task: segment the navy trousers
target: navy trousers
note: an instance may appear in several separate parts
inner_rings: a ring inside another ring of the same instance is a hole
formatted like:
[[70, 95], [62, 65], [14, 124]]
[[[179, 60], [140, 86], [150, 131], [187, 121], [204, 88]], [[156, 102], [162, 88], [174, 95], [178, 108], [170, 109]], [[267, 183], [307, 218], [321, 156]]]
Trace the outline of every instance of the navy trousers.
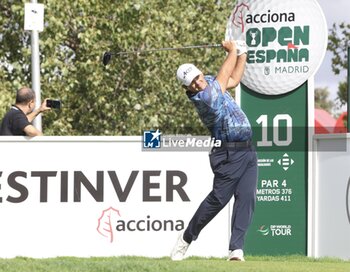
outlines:
[[184, 233], [183, 239], [189, 243], [196, 240], [202, 229], [223, 209], [233, 196], [235, 200], [232, 213], [231, 232], [231, 236], [228, 250], [243, 249], [245, 235], [252, 220], [256, 201], [257, 175], [257, 157], [254, 147], [249, 147], [218, 149], [214, 148], [209, 156], [212, 170], [214, 174], [213, 189], [200, 205], [190, 222]]

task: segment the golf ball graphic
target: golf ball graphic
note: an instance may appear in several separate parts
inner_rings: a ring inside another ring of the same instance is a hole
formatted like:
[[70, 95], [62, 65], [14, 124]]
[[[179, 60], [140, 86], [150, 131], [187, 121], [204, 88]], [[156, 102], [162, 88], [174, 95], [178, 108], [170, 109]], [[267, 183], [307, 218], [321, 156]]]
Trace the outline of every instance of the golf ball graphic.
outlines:
[[246, 41], [248, 48], [246, 69], [241, 82], [253, 91], [267, 95], [277, 95], [289, 92], [297, 88], [315, 74], [321, 64], [326, 52], [328, 34], [326, 21], [323, 13], [319, 5], [316, 0], [239, 0], [233, 10], [227, 23], [225, 39], [242, 40]]

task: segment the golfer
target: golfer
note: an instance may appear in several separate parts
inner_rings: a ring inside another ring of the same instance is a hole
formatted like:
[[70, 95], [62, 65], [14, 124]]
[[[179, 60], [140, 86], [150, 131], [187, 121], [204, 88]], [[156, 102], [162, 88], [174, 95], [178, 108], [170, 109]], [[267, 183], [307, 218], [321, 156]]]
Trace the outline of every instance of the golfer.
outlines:
[[210, 76], [204, 76], [202, 72], [192, 64], [182, 64], [177, 71], [177, 77], [187, 91], [187, 95], [195, 107], [201, 120], [210, 131], [213, 138], [222, 141], [221, 147], [214, 147], [209, 155], [211, 168], [214, 174], [213, 189], [203, 201], [195, 213], [185, 231], [181, 233], [171, 255], [172, 260], [182, 260], [191, 242], [196, 240], [201, 231], [225, 206], [234, 195], [234, 205], [232, 214], [231, 231], [228, 260], [237, 261], [244, 261], [243, 249], [245, 236], [248, 228], [251, 223], [256, 201], [257, 171], [257, 159], [255, 150], [251, 143], [252, 132], [250, 124], [245, 114], [235, 102], [227, 90], [238, 85], [244, 72], [247, 55], [246, 44], [242, 41], [223, 41], [222, 46], [228, 53], [216, 77]]

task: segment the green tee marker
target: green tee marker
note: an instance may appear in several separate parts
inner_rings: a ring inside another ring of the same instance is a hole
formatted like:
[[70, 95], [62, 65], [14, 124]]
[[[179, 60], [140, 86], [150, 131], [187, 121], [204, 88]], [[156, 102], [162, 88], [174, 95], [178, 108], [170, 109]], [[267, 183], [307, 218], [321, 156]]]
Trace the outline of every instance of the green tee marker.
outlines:
[[324, 15], [316, 0], [238, 0], [227, 23], [226, 39], [245, 40], [248, 46], [247, 63], [240, 90], [236, 97], [250, 121], [254, 131], [253, 139], [258, 152], [259, 178], [258, 176], [257, 203], [254, 218], [246, 239], [245, 254], [263, 255], [307, 254], [308, 160], [309, 135], [313, 132], [307, 128], [313, 120], [313, 101], [309, 101], [313, 96], [312, 82], [311, 78], [320, 66], [326, 52], [328, 33]]

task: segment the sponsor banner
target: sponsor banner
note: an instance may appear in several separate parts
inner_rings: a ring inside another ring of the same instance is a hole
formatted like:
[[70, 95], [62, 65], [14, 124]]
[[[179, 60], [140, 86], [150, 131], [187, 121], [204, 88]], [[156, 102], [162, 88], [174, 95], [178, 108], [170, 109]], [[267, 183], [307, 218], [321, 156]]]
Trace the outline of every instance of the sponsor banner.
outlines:
[[[334, 257], [346, 260], [350, 260], [350, 170], [349, 166], [350, 158], [350, 134], [335, 134], [331, 135], [315, 135], [315, 147], [317, 152], [315, 156], [314, 178], [312, 181], [312, 195], [314, 195], [314, 208], [310, 213], [311, 218], [314, 220], [313, 225], [312, 234], [313, 257]], [[334, 150], [336, 146], [343, 145], [344, 138], [346, 138], [347, 144], [347, 148], [346, 152], [342, 151], [325, 152], [322, 150]]]
[[[211, 189], [213, 175], [210, 168], [208, 154], [203, 152], [142, 152], [142, 137], [38, 137], [31, 139], [19, 137], [2, 137], [0, 143], [1, 148], [0, 167], [0, 214], [2, 221], [0, 229], [0, 257], [7, 258], [18, 256], [39, 257], [76, 256], [80, 257], [134, 255], [154, 257], [169, 256], [179, 234], [186, 226], [201, 202]], [[188, 252], [189, 255], [222, 257], [227, 255], [229, 232], [229, 207], [226, 207], [202, 232], [197, 241], [193, 242]]]
[[310, 78], [318, 69], [323, 59], [326, 52], [328, 37], [327, 24], [322, 10], [316, 0], [291, 0], [287, 1], [275, 0], [238, 0], [227, 23], [226, 32], [226, 39], [242, 40], [246, 41], [248, 47], [247, 58], [247, 66], [242, 81], [247, 87], [259, 93], [270, 95], [275, 95], [287, 93], [297, 88]]

